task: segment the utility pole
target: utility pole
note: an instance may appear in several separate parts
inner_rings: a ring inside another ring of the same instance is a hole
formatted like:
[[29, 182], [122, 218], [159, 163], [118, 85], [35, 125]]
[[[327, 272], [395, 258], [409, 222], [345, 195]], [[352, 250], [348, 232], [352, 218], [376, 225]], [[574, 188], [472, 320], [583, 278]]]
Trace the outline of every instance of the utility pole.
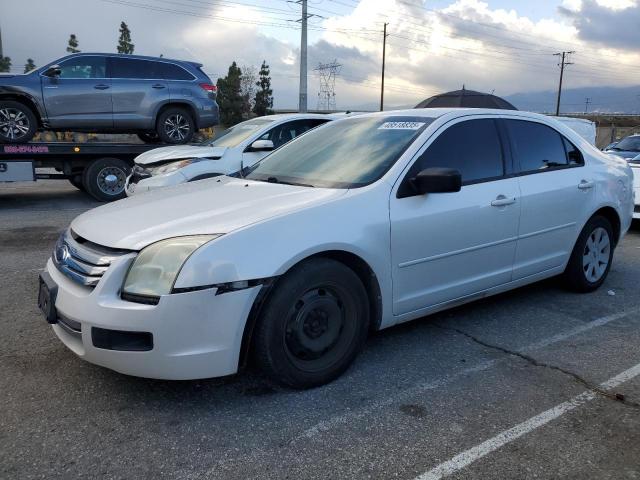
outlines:
[[1, 28], [0, 30], [0, 59], [4, 58], [3, 57], [2, 41]]
[[387, 27], [388, 23], [385, 22], [383, 32], [383, 42], [382, 65], [381, 88], [380, 111], [383, 111], [384, 107], [384, 89], [385, 73], [386, 41], [387, 35], [388, 37], [387, 31]]
[[585, 100], [585, 113], [588, 113], [588, 107], [592, 102], [590, 97], [586, 97]]
[[308, 18], [307, 9], [307, 0], [298, 0], [296, 3], [302, 4], [302, 16], [300, 20], [301, 24], [301, 36], [300, 59], [300, 75], [299, 98], [299, 113], [307, 113], [307, 22]]
[[560, 109], [561, 95], [563, 78], [563, 74], [565, 66], [573, 64], [573, 63], [567, 61], [569, 55], [575, 53], [575, 51], [565, 51], [553, 54], [556, 56], [560, 56], [561, 58], [559, 65], [561, 67], [559, 85], [557, 99], [556, 107], [556, 111], [555, 115], [559, 116]]

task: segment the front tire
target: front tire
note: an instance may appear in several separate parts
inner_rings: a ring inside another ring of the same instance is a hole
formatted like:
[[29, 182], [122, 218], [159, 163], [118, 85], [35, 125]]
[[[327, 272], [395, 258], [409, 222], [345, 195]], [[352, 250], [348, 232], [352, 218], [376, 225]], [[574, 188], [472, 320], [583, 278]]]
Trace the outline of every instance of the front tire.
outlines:
[[173, 144], [184, 144], [191, 141], [196, 130], [195, 126], [195, 122], [192, 116], [186, 109], [178, 107], [170, 107], [163, 111], [158, 117], [156, 130], [159, 137], [164, 143]]
[[609, 220], [602, 216], [596, 215], [589, 220], [581, 232], [575, 245], [563, 276], [566, 286], [571, 290], [582, 293], [591, 292], [600, 287], [605, 280], [611, 267], [614, 249], [614, 242], [613, 229]]
[[126, 179], [131, 169], [130, 165], [126, 162], [120, 159], [114, 158], [102, 158], [94, 161], [84, 170], [83, 177], [83, 184], [86, 191], [88, 193], [97, 200], [104, 202], [117, 200], [126, 197], [125, 187]]
[[253, 349], [257, 363], [270, 378], [278, 383], [295, 388], [310, 388], [330, 382], [342, 374], [354, 360], [364, 343], [368, 332], [369, 318], [368, 298], [365, 288], [356, 274], [344, 264], [331, 259], [318, 258], [309, 260], [296, 266], [277, 282], [263, 309], [257, 324], [253, 344]]
[[20, 102], [10, 101], [0, 101], [0, 143], [25, 143], [31, 141], [35, 134], [37, 129], [37, 120], [35, 115], [30, 108]]

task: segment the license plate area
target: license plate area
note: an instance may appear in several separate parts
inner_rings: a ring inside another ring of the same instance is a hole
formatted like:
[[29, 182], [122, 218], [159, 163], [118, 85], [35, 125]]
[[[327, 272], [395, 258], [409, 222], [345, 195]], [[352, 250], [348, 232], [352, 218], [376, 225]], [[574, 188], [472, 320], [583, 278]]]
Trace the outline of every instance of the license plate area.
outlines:
[[57, 323], [57, 314], [55, 304], [57, 292], [57, 286], [51, 277], [47, 272], [42, 272], [39, 277], [38, 305], [46, 320], [49, 324], [53, 324]]

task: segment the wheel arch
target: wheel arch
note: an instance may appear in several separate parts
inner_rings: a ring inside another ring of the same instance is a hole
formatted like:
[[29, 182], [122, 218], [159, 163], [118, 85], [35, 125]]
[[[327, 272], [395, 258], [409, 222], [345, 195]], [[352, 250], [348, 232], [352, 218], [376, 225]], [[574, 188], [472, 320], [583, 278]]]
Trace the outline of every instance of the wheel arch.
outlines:
[[195, 106], [191, 103], [187, 101], [175, 100], [169, 100], [158, 108], [155, 115], [154, 122], [154, 126], [156, 126], [158, 121], [159, 116], [166, 110], [173, 107], [179, 107], [186, 108], [192, 116], [195, 126], [195, 131], [199, 130], [199, 120], [197, 112]]
[[618, 212], [614, 207], [610, 206], [603, 206], [593, 213], [589, 219], [593, 218], [595, 216], [602, 216], [610, 222], [613, 229], [614, 239], [614, 246], [617, 246], [621, 236], [621, 231], [622, 225], [620, 216]]
[[44, 126], [42, 114], [38, 106], [34, 100], [30, 96], [22, 94], [10, 93], [2, 93], [0, 96], [0, 101], [14, 101], [23, 104], [29, 108], [33, 113], [37, 120], [38, 128], [42, 128]]
[[239, 368], [245, 366], [248, 361], [253, 333], [254, 329], [263, 307], [273, 288], [277, 285], [278, 279], [287, 274], [291, 269], [300, 264], [314, 258], [328, 258], [340, 262], [352, 270], [362, 282], [365, 288], [369, 302], [370, 318], [370, 330], [380, 330], [383, 312], [381, 287], [374, 271], [368, 263], [361, 257], [351, 252], [344, 250], [326, 250], [309, 255], [288, 266], [285, 272], [280, 275], [267, 280], [255, 299], [244, 327], [239, 358]]

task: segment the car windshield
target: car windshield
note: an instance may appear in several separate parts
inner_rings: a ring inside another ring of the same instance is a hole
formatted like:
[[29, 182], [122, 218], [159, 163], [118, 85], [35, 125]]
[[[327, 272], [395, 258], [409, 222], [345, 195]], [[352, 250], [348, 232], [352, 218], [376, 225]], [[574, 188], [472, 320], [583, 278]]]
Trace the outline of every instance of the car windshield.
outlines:
[[627, 137], [615, 145], [613, 149], [624, 151], [640, 151], [640, 135], [636, 135], [634, 136]]
[[332, 188], [353, 188], [370, 184], [383, 176], [412, 142], [434, 119], [420, 116], [395, 116], [384, 117], [357, 117], [329, 123], [296, 139], [277, 150], [253, 167], [245, 177], [254, 180]]
[[205, 145], [217, 147], [227, 147], [231, 148], [235, 147], [252, 135], [259, 129], [275, 121], [271, 119], [252, 119], [238, 124], [225, 131], [221, 136], [212, 141], [208, 140], [204, 142]]

